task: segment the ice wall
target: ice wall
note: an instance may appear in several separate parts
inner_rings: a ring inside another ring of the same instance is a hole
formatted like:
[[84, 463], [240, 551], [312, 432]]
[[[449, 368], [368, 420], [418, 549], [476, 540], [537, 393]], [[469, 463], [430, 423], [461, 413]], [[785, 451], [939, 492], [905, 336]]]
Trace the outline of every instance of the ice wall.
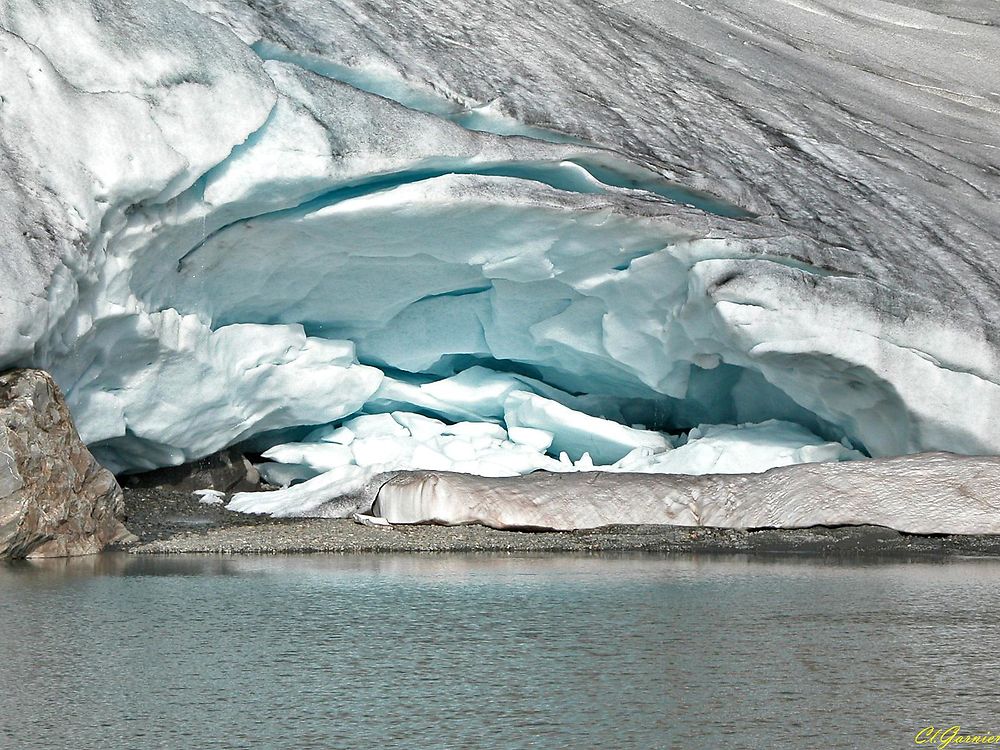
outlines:
[[[50, 1], [0, 3], [0, 366], [31, 364], [50, 369], [64, 388], [85, 441], [116, 471], [178, 463], [245, 440], [269, 456], [273, 481], [298, 484], [262, 503], [279, 512], [310, 512], [386, 468], [456, 469], [499, 475], [617, 466], [632, 471], [756, 471], [783, 464], [942, 449], [973, 454], [1000, 451], [997, 345], [998, 178], [997, 27], [888, 2], [720, 3], [698, 11], [682, 3], [358, 2], [349, 10], [328, 0], [294, 0], [265, 10], [233, 0]], [[374, 416], [384, 430], [346, 442], [323, 438]]]

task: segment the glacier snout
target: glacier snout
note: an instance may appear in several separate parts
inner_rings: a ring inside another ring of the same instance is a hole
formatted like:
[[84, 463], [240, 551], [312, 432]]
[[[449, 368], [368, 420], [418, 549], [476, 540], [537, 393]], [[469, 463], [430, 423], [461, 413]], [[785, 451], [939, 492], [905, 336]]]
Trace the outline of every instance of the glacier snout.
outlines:
[[[391, 8], [365, 1], [351, 17], [324, 0], [295, 0], [267, 13], [238, 2], [134, 2], [127, 13], [109, 1], [7, 4], [0, 12], [0, 241], [0, 364], [45, 366], [63, 387], [83, 436], [98, 457], [118, 472], [175, 464], [239, 443], [264, 456], [263, 474], [284, 490], [234, 499], [233, 508], [286, 514], [330, 512], [332, 498], [356, 492], [379, 472], [404, 469], [466, 472], [501, 478], [535, 472], [746, 473], [787, 465], [944, 450], [967, 454], [1000, 453], [997, 310], [997, 198], [995, 106], [965, 104], [992, 84], [976, 66], [930, 63], [929, 82], [903, 87], [885, 50], [941, 45], [941, 34], [962, 34], [971, 58], [986, 60], [997, 30], [951, 18], [935, 33], [924, 10], [898, 9], [899, 28], [890, 34], [845, 2], [842, 18], [858, 48], [815, 36], [812, 19], [789, 9], [778, 26], [762, 26], [769, 2], [746, 10], [726, 2], [702, 14], [678, 8], [591, 7], [559, 2], [558, 27], [514, 23], [516, 14], [541, 12], [500, 3], [477, 9], [471, 43], [434, 55], [438, 24], [472, 11], [462, 2], [442, 3], [436, 17], [418, 2], [402, 26], [385, 25]], [[886, 98], [894, 98], [899, 132], [881, 128]], [[812, 46], [800, 50], [784, 43], [804, 33]]]

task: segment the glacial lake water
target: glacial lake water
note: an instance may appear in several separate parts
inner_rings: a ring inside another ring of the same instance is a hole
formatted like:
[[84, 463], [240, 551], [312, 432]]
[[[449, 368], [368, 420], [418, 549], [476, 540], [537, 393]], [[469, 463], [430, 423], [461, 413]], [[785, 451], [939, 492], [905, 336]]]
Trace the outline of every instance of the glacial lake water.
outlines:
[[799, 558], [638, 556], [334, 555], [270, 557], [109, 557], [0, 565], [0, 748], [752, 748], [915, 748], [914, 735], [921, 727], [961, 725], [963, 731], [1000, 731], [1000, 690], [995, 679], [1000, 650], [1000, 563], [987, 560], [845, 563]]

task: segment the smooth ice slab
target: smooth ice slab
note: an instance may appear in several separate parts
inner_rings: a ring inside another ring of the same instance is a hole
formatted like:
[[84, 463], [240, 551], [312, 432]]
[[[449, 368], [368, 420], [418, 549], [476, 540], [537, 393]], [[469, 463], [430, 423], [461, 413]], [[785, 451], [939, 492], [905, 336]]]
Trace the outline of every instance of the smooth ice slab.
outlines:
[[732, 528], [799, 528], [820, 525], [879, 525], [910, 533], [1000, 534], [1000, 458], [964, 457], [938, 453], [858, 462], [810, 464], [778, 468], [762, 474], [701, 476], [591, 473], [538, 473], [516, 478], [490, 479], [444, 472], [406, 472], [383, 483], [374, 499], [373, 514], [393, 523], [483, 524], [495, 528], [582, 529], [614, 524], [662, 524]]

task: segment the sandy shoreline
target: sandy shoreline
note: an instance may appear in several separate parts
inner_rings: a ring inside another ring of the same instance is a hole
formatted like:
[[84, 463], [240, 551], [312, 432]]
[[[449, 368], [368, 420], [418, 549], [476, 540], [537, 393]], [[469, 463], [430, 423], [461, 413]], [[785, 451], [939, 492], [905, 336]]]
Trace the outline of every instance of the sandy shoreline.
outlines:
[[621, 551], [695, 553], [792, 554], [887, 557], [1000, 556], [1000, 536], [907, 535], [884, 528], [870, 526], [784, 530], [770, 529], [748, 531], [670, 526], [611, 526], [593, 530], [566, 532], [502, 531], [474, 525], [450, 527], [423, 525], [370, 528], [345, 519], [277, 519], [231, 512], [220, 505], [204, 505], [188, 493], [157, 489], [125, 489], [128, 526], [140, 540], [126, 549], [133, 554], [213, 553], [232, 554], [272, 554], [322, 552], [606, 552]]

